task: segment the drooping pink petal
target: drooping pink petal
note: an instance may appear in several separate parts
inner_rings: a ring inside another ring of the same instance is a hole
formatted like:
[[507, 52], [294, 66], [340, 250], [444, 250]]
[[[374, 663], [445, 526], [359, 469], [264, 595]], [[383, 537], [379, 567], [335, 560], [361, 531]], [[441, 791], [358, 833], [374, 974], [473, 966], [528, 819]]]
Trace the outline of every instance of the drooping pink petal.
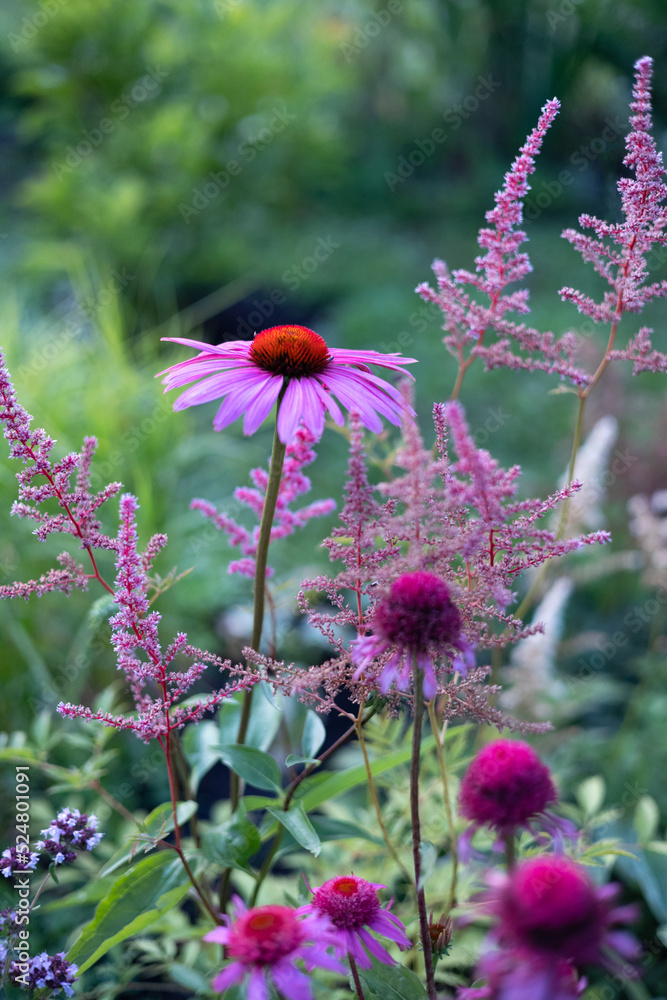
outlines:
[[272, 375], [267, 382], [263, 382], [262, 389], [257, 394], [254, 400], [250, 401], [244, 420], [244, 435], [252, 435], [258, 429], [270, 412], [280, 393], [284, 381], [282, 377]]
[[241, 982], [245, 976], [246, 972], [245, 968], [241, 962], [233, 962], [219, 973], [212, 982], [212, 987], [220, 992], [225, 990], [232, 985]]
[[270, 995], [264, 971], [260, 969], [253, 969], [250, 973], [247, 989], [246, 1000], [269, 1000]]

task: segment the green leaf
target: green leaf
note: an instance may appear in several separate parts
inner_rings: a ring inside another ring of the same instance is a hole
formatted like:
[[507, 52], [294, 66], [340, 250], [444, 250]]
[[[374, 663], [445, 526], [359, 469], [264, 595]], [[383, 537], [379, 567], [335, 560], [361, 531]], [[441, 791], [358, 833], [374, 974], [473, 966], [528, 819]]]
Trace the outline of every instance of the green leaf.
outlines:
[[115, 882], [114, 878], [110, 875], [105, 878], [96, 878], [87, 882], [79, 889], [67, 892], [67, 894], [49, 901], [41, 902], [44, 897], [40, 897], [40, 913], [52, 912], [77, 906], [95, 904], [105, 897]]
[[660, 814], [658, 804], [650, 795], [645, 794], [640, 797], [634, 812], [633, 824], [638, 836], [639, 842], [645, 844], [653, 839], [657, 831], [660, 818]]
[[7, 760], [11, 761], [16, 760], [24, 761], [35, 766], [41, 766], [42, 760], [31, 747], [15, 747], [9, 746], [0, 748], [0, 761]]
[[373, 959], [372, 969], [358, 969], [362, 983], [375, 993], [383, 1000], [427, 1000], [427, 993], [419, 978], [411, 971], [399, 965], [389, 966]]
[[115, 945], [142, 931], [179, 902], [188, 892], [190, 881], [179, 859], [170, 851], [161, 851], [143, 859], [117, 879], [107, 895], [97, 907], [94, 917], [83, 929], [81, 935], [71, 948], [67, 958], [79, 966], [79, 972], [83, 972], [94, 964]]
[[[266, 697], [259, 697], [260, 692], [265, 694], [265, 682], [261, 682], [259, 686], [260, 690], [253, 700], [245, 741], [245, 745], [251, 746], [266, 751], [272, 744], [281, 721], [281, 713], [277, 706]], [[219, 741], [223, 744], [236, 744], [241, 712], [241, 695], [238, 700], [234, 697], [222, 705], [219, 714]]]
[[256, 795], [248, 795], [241, 798], [241, 803], [245, 806], [246, 812], [250, 812], [263, 809], [270, 805], [275, 805], [277, 801], [276, 796], [272, 797]]
[[[314, 783], [311, 779], [306, 779], [301, 785], [299, 800], [303, 802], [306, 812], [310, 812], [319, 805], [365, 782], [367, 778], [365, 766], [361, 764], [330, 775], [314, 775], [316, 779], [325, 778]], [[371, 762], [370, 769], [373, 776], [377, 775], [409, 761], [411, 754], [410, 744]], [[434, 747], [434, 739], [432, 735], [422, 741], [421, 750], [422, 755]], [[308, 786], [303, 790], [303, 785]]]
[[259, 833], [255, 826], [246, 818], [245, 810], [240, 803], [237, 813], [224, 823], [205, 832], [202, 837], [202, 852], [207, 859], [223, 867], [234, 868], [239, 868], [247, 871], [247, 864], [250, 859], [261, 848], [261, 841]]
[[[103, 877], [114, 871], [128, 861], [132, 859], [142, 846], [145, 851], [154, 848], [156, 840], [162, 839], [174, 829], [173, 811], [171, 801], [155, 807], [143, 822], [136, 823], [140, 832], [133, 837], [129, 843], [120, 848], [103, 867], [99, 874]], [[196, 802], [190, 800], [177, 803], [177, 815], [179, 827], [186, 823], [197, 811], [198, 807]]]
[[606, 791], [604, 778], [598, 774], [587, 779], [578, 786], [575, 793], [578, 802], [584, 812], [585, 817], [589, 818], [595, 815], [599, 810], [604, 802]]
[[232, 770], [253, 787], [275, 791], [280, 793], [282, 789], [280, 768], [272, 756], [264, 751], [247, 745], [221, 744], [219, 748], [221, 760]]
[[318, 765], [322, 762], [315, 758], [306, 757], [293, 754], [289, 754], [284, 760], [287, 767], [298, 764], [314, 764]]
[[350, 822], [322, 815], [311, 817], [311, 822], [321, 841], [328, 841], [352, 838], [363, 839], [379, 845], [384, 843], [381, 837], [376, 837], [367, 829]]
[[219, 729], [215, 722], [209, 721], [200, 721], [198, 725], [188, 726], [185, 731], [182, 742], [184, 752], [191, 768], [190, 783], [193, 794], [197, 792], [200, 781], [221, 759], [219, 751], [220, 737]]
[[326, 729], [319, 714], [318, 714], [310, 708], [307, 712], [303, 728], [301, 747], [304, 758], [315, 758], [325, 740], [326, 734]]
[[658, 853], [667, 855], [667, 841], [652, 841], [645, 845], [646, 849]]
[[169, 975], [175, 983], [185, 988], [191, 993], [195, 994], [201, 992], [210, 995], [210, 981], [198, 971], [180, 963], [172, 963], [169, 967]]
[[293, 802], [288, 812], [276, 808], [268, 807], [268, 811], [279, 821], [292, 836], [295, 841], [315, 856], [319, 855], [321, 848], [321, 841], [306, 813], [302, 802]]

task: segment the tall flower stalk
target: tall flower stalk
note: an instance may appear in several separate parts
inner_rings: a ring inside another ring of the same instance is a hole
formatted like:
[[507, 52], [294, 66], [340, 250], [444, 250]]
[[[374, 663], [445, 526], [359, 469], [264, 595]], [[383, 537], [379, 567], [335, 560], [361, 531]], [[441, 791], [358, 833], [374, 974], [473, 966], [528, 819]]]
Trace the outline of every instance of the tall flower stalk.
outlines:
[[[272, 528], [281, 481], [286, 449], [286, 445], [280, 438], [278, 431], [278, 423], [280, 407], [284, 393], [284, 389], [278, 400], [277, 422], [274, 433], [267, 485], [258, 538], [255, 565], [253, 607], [253, 626], [250, 645], [253, 650], [259, 651], [264, 619], [267, 562]], [[253, 687], [244, 692], [236, 743], [241, 744], [245, 742], [252, 704]], [[240, 778], [232, 771], [230, 789], [230, 796], [232, 811], [236, 810], [241, 789]]]
[[412, 831], [413, 857], [420, 935], [423, 948], [427, 990], [429, 1000], [437, 1000], [435, 989], [432, 948], [432, 944], [423, 885], [420, 885], [421, 873], [421, 831], [419, 809], [419, 780], [422, 726], [424, 707], [423, 671], [419, 665], [415, 653], [413, 666], [414, 710], [412, 746], [410, 772], [410, 807]]

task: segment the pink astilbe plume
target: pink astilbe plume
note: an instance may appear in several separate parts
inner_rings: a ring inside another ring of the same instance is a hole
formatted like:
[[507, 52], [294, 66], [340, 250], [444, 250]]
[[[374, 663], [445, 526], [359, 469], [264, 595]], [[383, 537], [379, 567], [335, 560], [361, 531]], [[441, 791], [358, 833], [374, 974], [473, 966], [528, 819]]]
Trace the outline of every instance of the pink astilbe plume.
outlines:
[[[560, 106], [558, 100], [552, 99], [545, 104], [536, 127], [530, 134], [505, 177], [504, 186], [495, 194], [495, 207], [486, 213], [487, 226], [479, 230], [478, 243], [484, 253], [475, 258], [476, 272], [460, 269], [451, 271], [443, 261], [436, 260], [433, 267], [437, 280], [437, 292], [424, 282], [415, 289], [425, 301], [435, 303], [444, 313], [445, 346], [459, 363], [459, 379], [476, 357], [483, 358], [487, 370], [503, 366], [515, 369], [540, 370], [566, 377], [579, 386], [587, 384], [588, 376], [573, 365], [577, 339], [569, 333], [558, 339], [550, 332], [545, 333], [506, 318], [509, 313], [525, 314], [529, 312], [527, 289], [506, 292], [507, 286], [523, 279], [532, 269], [527, 253], [518, 250], [527, 237], [519, 227], [523, 218], [523, 200], [529, 189], [528, 178], [535, 168], [535, 158]], [[483, 343], [487, 331], [494, 331], [498, 339], [491, 345]]]
[[[103, 534], [97, 514], [98, 509], [121, 489], [121, 483], [112, 482], [97, 494], [92, 493], [90, 483], [90, 466], [98, 442], [92, 437], [87, 437], [80, 452], [72, 452], [56, 463], [50, 457], [55, 443], [43, 429], [30, 430], [32, 418], [18, 401], [0, 350], [0, 420], [5, 426], [4, 435], [10, 444], [10, 456], [21, 460], [25, 467], [16, 474], [19, 484], [19, 500], [12, 505], [12, 514], [38, 522], [34, 532], [42, 542], [51, 534], [58, 533], [74, 535], [90, 558], [92, 573], [65, 551], [58, 556], [60, 567], [51, 569], [39, 579], [0, 586], [0, 598], [40, 596], [50, 591], [58, 590], [68, 594], [75, 588], [87, 589], [89, 579], [100, 579], [93, 549], [115, 549], [115, 540]], [[42, 509], [42, 505], [52, 500], [57, 506], [58, 514]]]
[[[360, 428], [353, 423], [345, 499], [339, 525], [325, 542], [332, 559], [344, 562], [340, 573], [304, 581], [299, 600], [310, 624], [322, 633], [337, 655], [325, 664], [303, 671], [264, 659], [260, 664], [274, 684], [323, 710], [334, 708], [336, 696], [343, 688], [358, 703], [379, 691], [395, 706], [411, 697], [408, 658], [416, 654], [429, 678], [429, 690], [448, 694], [446, 711], [496, 725], [529, 730], [487, 702], [499, 689], [483, 684], [490, 668], [473, 666], [470, 646], [489, 647], [515, 641], [542, 629], [540, 625], [525, 626], [508, 609], [516, 599], [516, 577], [524, 570], [587, 545], [608, 541], [608, 533], [600, 531], [562, 541], [539, 523], [561, 502], [581, 488], [576, 482], [543, 500], [515, 500], [520, 467], [504, 471], [485, 449], [477, 449], [458, 402], [434, 406], [438, 457], [425, 449], [410, 406], [405, 406], [403, 428], [404, 440], [396, 455], [404, 474], [378, 486], [387, 499], [380, 505], [368, 480]], [[424, 631], [419, 642], [393, 612], [384, 615], [383, 608], [392, 606], [398, 581], [428, 584], [448, 595], [438, 603], [440, 628], [446, 612], [451, 633], [428, 637]], [[333, 611], [311, 606], [312, 590], [325, 597]], [[453, 462], [448, 455], [448, 436], [457, 460]]]
[[[397, 450], [396, 463], [404, 474], [379, 485], [378, 491], [395, 502], [391, 528], [401, 545], [401, 557], [393, 560], [389, 568], [394, 577], [405, 571], [423, 570], [435, 573], [447, 583], [463, 618], [463, 632], [473, 644], [485, 646], [517, 640], [535, 631], [533, 626], [526, 628], [507, 611], [516, 598], [516, 577], [523, 571], [588, 544], [608, 542], [610, 535], [602, 530], [562, 541], [540, 524], [556, 506], [582, 488], [577, 481], [542, 500], [515, 500], [521, 469], [517, 464], [506, 471], [485, 449], [477, 447], [465, 419], [463, 407], [456, 401], [434, 405], [437, 456], [425, 448], [416, 421], [406, 406], [403, 423], [404, 446]], [[502, 638], [490, 632], [487, 624], [493, 618], [506, 630]]]
[[623, 350], [612, 350], [617, 327], [624, 312], [639, 313], [651, 298], [667, 295], [667, 280], [648, 283], [646, 256], [655, 245], [667, 242], [664, 230], [667, 220], [665, 172], [662, 157], [651, 134], [651, 80], [653, 60], [646, 56], [636, 61], [630, 123], [632, 130], [627, 137], [624, 164], [634, 172], [634, 177], [620, 179], [618, 185], [625, 222], [609, 223], [587, 214], [580, 215], [579, 223], [582, 228], [594, 230], [595, 238], [567, 228], [562, 234], [582, 256], [611, 287], [599, 302], [568, 286], [560, 290], [561, 297], [574, 303], [579, 311], [597, 322], [612, 325], [606, 356], [607, 360], [631, 360], [634, 364], [634, 374], [644, 371], [667, 372], [667, 354], [654, 350], [650, 339], [651, 329], [643, 326]]
[[[287, 447], [271, 533], [271, 542], [286, 537], [315, 517], [326, 516], [335, 509], [335, 502], [330, 499], [316, 501], [295, 511], [289, 507], [297, 498], [309, 492], [311, 485], [310, 479], [302, 473], [303, 467], [313, 462], [316, 456], [313, 446], [317, 440], [307, 426], [300, 424], [292, 441]], [[240, 547], [243, 558], [229, 563], [228, 572], [242, 574], [254, 578], [259, 529], [259, 524], [251, 531], [206, 500], [194, 499], [190, 506], [208, 517], [218, 529], [227, 533], [231, 545]], [[233, 492], [236, 500], [248, 507], [260, 522], [262, 514], [268, 481], [268, 471], [262, 468], [255, 468], [250, 473], [255, 488], [239, 487]], [[267, 576], [271, 576], [274, 572], [270, 565], [267, 569]]]
[[[57, 710], [63, 715], [99, 721], [119, 729], [129, 729], [146, 743], [153, 737], [166, 749], [171, 731], [182, 728], [187, 722], [196, 721], [236, 691], [254, 684], [255, 678], [251, 676], [238, 683], [228, 685], [193, 704], [179, 705], [180, 699], [199, 679], [208, 665], [217, 666], [220, 670], [229, 669], [230, 663], [188, 644], [186, 633], [179, 633], [163, 653], [158, 636], [159, 613], [149, 610], [147, 574], [154, 557], [166, 543], [166, 535], [153, 536], [144, 554], [139, 553], [137, 546], [136, 511], [138, 506], [135, 497], [124, 493], [120, 499], [120, 528], [117, 541], [116, 584], [114, 599], [120, 609], [110, 620], [112, 631], [112, 643], [117, 655], [119, 668], [124, 672], [137, 709], [136, 716], [122, 716], [61, 702]], [[195, 660], [184, 672], [169, 669], [178, 654]]]
[[521, 572], [587, 545], [604, 543], [610, 540], [609, 532], [597, 531], [567, 539], [558, 539], [554, 532], [539, 525], [553, 509], [582, 488], [577, 481], [543, 499], [516, 500], [520, 465], [504, 470], [486, 449], [477, 448], [466, 422], [463, 409], [457, 401], [434, 406], [435, 422], [442, 448], [448, 429], [457, 460], [448, 465], [444, 480], [447, 511], [443, 515], [441, 535], [431, 554], [434, 568], [454, 567], [456, 581], [463, 598], [461, 607], [467, 635], [476, 643], [493, 646], [508, 639], [507, 633], [503, 638], [492, 635], [486, 624], [487, 618], [494, 618], [504, 625], [513, 641], [532, 633], [534, 627], [526, 628], [506, 610], [516, 600], [515, 581]]

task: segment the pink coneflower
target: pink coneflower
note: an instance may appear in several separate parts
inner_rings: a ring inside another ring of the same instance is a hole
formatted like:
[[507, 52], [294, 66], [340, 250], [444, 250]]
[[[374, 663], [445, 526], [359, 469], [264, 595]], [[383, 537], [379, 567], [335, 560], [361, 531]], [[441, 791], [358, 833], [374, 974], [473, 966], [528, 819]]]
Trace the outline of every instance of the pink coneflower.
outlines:
[[495, 870], [486, 877], [491, 888], [481, 897], [484, 910], [497, 920], [489, 938], [499, 951], [495, 954], [487, 948], [482, 951], [487, 957], [479, 970], [491, 979], [485, 992], [465, 991], [460, 995], [466, 998], [487, 997], [520, 1000], [528, 996], [533, 1000], [568, 999], [579, 995], [580, 987], [576, 973], [582, 966], [598, 965], [614, 973], [621, 971], [627, 977], [635, 974], [630, 962], [638, 958], [639, 946], [632, 934], [614, 927], [637, 918], [635, 906], [613, 907], [618, 887], [610, 884], [599, 888], [593, 885], [582, 867], [562, 856], [543, 855], [522, 862], [510, 873], [504, 874]]
[[358, 666], [354, 677], [370, 672], [375, 659], [390, 650], [394, 651], [382, 668], [379, 677], [379, 690], [386, 694], [394, 683], [399, 691], [409, 688], [414, 656], [424, 675], [424, 695], [428, 700], [437, 693], [437, 680], [433, 664], [436, 659], [448, 658], [452, 660], [451, 669], [459, 670], [464, 676], [469, 667], [473, 665], [472, 650], [462, 633], [462, 619], [458, 609], [451, 599], [449, 589], [440, 578], [431, 573], [419, 571], [404, 574], [395, 580], [386, 596], [381, 600], [376, 608], [372, 635], [358, 638], [350, 646], [352, 661]]
[[297, 912], [306, 912], [328, 917], [340, 934], [340, 943], [334, 945], [337, 954], [351, 956], [361, 968], [369, 969], [372, 965], [364, 946], [380, 961], [391, 966], [396, 962], [381, 944], [370, 934], [371, 930], [395, 941], [402, 950], [410, 948], [411, 943], [400, 920], [389, 911], [391, 903], [385, 909], [380, 906], [377, 890], [386, 886], [372, 883], [353, 875], [334, 877], [315, 890], [312, 903], [304, 905]]
[[344, 974], [345, 969], [335, 958], [326, 952], [326, 947], [334, 943], [334, 937], [323, 922], [315, 917], [298, 918], [299, 911], [286, 906], [268, 905], [247, 910], [239, 897], [234, 897], [235, 922], [224, 916], [227, 926], [219, 926], [204, 936], [204, 940], [225, 945], [227, 957], [234, 959], [212, 982], [213, 988], [221, 992], [249, 977], [247, 996], [253, 1000], [269, 1000], [270, 994], [268, 979], [272, 979], [277, 990], [289, 1000], [313, 1000], [309, 978], [294, 965], [295, 961], [303, 959], [308, 970], [316, 966]]
[[344, 424], [343, 414], [334, 396], [348, 409], [357, 411], [364, 426], [377, 433], [382, 430], [379, 413], [396, 426], [400, 425], [403, 405], [400, 393], [392, 385], [372, 374], [368, 366], [372, 364], [408, 375], [402, 366], [417, 360], [370, 350], [329, 349], [323, 338], [308, 328], [296, 324], [269, 328], [257, 334], [252, 341], [231, 341], [216, 346], [183, 338], [163, 338], [200, 350], [201, 354], [162, 371], [165, 391], [197, 381], [174, 402], [174, 410], [224, 398], [213, 422], [214, 429], [220, 431], [244, 414], [244, 434], [253, 434], [268, 415], [284, 388], [284, 394], [279, 411], [277, 429], [282, 443], [290, 443], [300, 420], [318, 440], [324, 429], [325, 409], [339, 426]]

